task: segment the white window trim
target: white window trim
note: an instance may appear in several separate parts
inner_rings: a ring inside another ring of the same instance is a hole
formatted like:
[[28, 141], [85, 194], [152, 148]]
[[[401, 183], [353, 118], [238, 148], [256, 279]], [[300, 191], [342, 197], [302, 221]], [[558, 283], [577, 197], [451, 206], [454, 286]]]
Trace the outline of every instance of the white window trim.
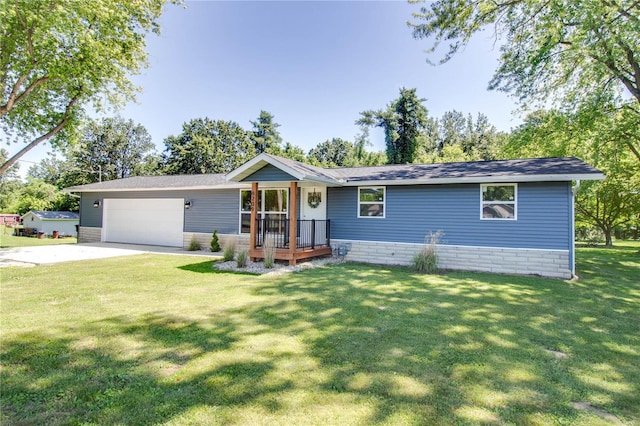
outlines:
[[[386, 216], [386, 186], [359, 186], [357, 193], [357, 218], [372, 219], [384, 219]], [[383, 191], [383, 198], [382, 202], [364, 202], [360, 201], [360, 189], [376, 189], [380, 187]], [[383, 208], [383, 216], [361, 216], [360, 213], [361, 210], [360, 207], [363, 204], [367, 205], [378, 204], [382, 204]]]
[[[480, 184], [480, 219], [486, 221], [516, 221], [518, 216], [518, 183], [492, 183], [490, 184]], [[514, 187], [514, 201], [484, 201], [483, 198], [484, 188], [490, 187], [492, 186], [510, 186]], [[514, 218], [487, 218], [483, 217], [483, 212], [485, 204], [513, 204], [514, 208]]]
[[[289, 188], [281, 187], [283, 188], [259, 188], [259, 192], [261, 195], [260, 205], [265, 207], [265, 190], [287, 190], [287, 208], [286, 212], [281, 212], [267, 211], [261, 210], [257, 211], [258, 218], [262, 219], [268, 214], [277, 214], [286, 215], [287, 220], [289, 217], [289, 213], [290, 193]], [[239, 189], [239, 204], [238, 227], [238, 235], [246, 235], [249, 233], [242, 233], [242, 214], [250, 214], [250, 211], [242, 211], [242, 192], [251, 192], [251, 189]]]

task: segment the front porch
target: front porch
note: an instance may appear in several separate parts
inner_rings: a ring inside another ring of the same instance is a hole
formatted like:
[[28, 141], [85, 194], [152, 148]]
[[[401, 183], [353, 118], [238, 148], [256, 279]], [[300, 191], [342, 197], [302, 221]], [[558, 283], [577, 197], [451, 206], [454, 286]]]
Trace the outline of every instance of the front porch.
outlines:
[[[296, 220], [295, 231], [296, 237], [292, 237], [290, 219], [256, 219], [255, 227], [256, 231], [255, 236], [251, 237], [249, 254], [252, 260], [265, 257], [265, 250], [273, 250], [275, 260], [287, 260], [292, 265], [296, 265], [297, 260], [332, 254], [330, 242], [330, 220]], [[291, 246], [291, 241], [295, 241], [294, 247]]]
[[266, 250], [273, 250], [275, 260], [287, 260], [290, 265], [296, 265], [298, 260], [332, 254], [330, 242], [330, 220], [299, 219], [298, 208], [298, 193], [299, 189], [297, 181], [290, 181], [288, 201], [289, 218], [258, 217], [258, 201], [259, 187], [258, 182], [252, 182], [251, 197], [251, 211], [249, 255], [253, 261], [264, 259]]
[[249, 231], [249, 255], [252, 260], [264, 259], [265, 250], [273, 250], [275, 260], [286, 260], [293, 266], [298, 260], [331, 254], [330, 233], [330, 222], [327, 217], [327, 188], [341, 185], [338, 181], [328, 175], [325, 170], [291, 160], [262, 153], [227, 175], [227, 180], [246, 183], [252, 182], [250, 194], [242, 195], [241, 206], [241, 232]]

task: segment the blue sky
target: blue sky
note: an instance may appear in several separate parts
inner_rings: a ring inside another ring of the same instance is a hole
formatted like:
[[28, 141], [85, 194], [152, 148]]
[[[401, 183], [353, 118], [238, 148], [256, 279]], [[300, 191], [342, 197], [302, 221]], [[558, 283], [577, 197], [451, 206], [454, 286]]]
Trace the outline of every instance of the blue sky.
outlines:
[[[482, 111], [499, 130], [508, 130], [521, 122], [512, 112], [516, 106], [505, 93], [487, 91], [486, 87], [497, 65], [498, 50], [488, 33], [476, 37], [468, 47], [445, 65], [433, 66], [426, 62], [429, 40], [414, 40], [406, 23], [420, 6], [400, 1], [329, 1], [313, 2], [291, 1], [278, 2], [270, 1], [203, 1], [186, 3], [186, 8], [168, 4], [161, 20], [162, 34], [148, 36], [149, 67], [132, 80], [143, 88], [137, 104], [131, 103], [119, 112], [124, 118], [130, 118], [146, 127], [159, 151], [164, 150], [163, 139], [171, 134], [180, 134], [183, 122], [202, 117], [235, 121], [248, 130], [262, 109], [273, 114], [284, 139], [307, 150], [334, 136], [352, 140], [359, 130], [355, 123], [361, 111], [383, 108], [397, 96], [401, 87], [416, 88], [432, 116], [438, 117], [452, 109], [475, 115]], [[33, 161], [41, 159], [50, 149], [48, 144], [23, 158]], [[373, 134], [374, 150], [384, 149], [381, 131]], [[9, 151], [14, 152], [20, 147], [12, 146]], [[23, 162], [22, 172], [29, 168]]]

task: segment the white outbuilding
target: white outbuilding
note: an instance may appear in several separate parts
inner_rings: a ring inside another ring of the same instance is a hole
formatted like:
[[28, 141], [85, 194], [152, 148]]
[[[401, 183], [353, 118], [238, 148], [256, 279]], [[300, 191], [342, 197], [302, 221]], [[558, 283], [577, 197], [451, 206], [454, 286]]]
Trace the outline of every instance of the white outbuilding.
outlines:
[[74, 212], [64, 211], [30, 211], [22, 216], [22, 223], [25, 228], [35, 228], [38, 232], [42, 232], [46, 235], [53, 235], [54, 231], [57, 231], [58, 235], [62, 236], [67, 235], [76, 236], [76, 225], [79, 225], [79, 214]]

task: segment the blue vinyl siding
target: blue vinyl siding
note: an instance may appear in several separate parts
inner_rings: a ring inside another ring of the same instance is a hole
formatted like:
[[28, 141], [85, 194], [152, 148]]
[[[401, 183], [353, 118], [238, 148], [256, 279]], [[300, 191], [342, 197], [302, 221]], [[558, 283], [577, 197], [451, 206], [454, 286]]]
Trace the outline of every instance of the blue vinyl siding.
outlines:
[[272, 165], [268, 164], [261, 169], [255, 172], [243, 180], [243, 182], [272, 182], [285, 181], [287, 182], [299, 180], [278, 168]]
[[192, 204], [191, 209], [185, 209], [184, 226], [184, 232], [195, 232], [210, 233], [216, 228], [220, 234], [231, 233], [238, 233], [239, 219], [239, 199], [240, 193], [238, 189], [222, 189], [216, 190], [168, 191], [146, 191], [124, 192], [92, 193], [82, 194], [81, 203], [81, 226], [92, 227], [102, 227], [102, 208], [93, 208], [94, 201], [106, 198], [132, 199], [157, 198], [182, 198], [190, 200]]
[[517, 220], [480, 220], [480, 184], [442, 185], [386, 186], [386, 218], [357, 218], [358, 202], [357, 187], [328, 188], [328, 217], [331, 221], [331, 237], [337, 239], [421, 243], [429, 232], [443, 231], [441, 243], [452, 245], [523, 248], [570, 249], [570, 182], [546, 182], [542, 183], [518, 183]]

